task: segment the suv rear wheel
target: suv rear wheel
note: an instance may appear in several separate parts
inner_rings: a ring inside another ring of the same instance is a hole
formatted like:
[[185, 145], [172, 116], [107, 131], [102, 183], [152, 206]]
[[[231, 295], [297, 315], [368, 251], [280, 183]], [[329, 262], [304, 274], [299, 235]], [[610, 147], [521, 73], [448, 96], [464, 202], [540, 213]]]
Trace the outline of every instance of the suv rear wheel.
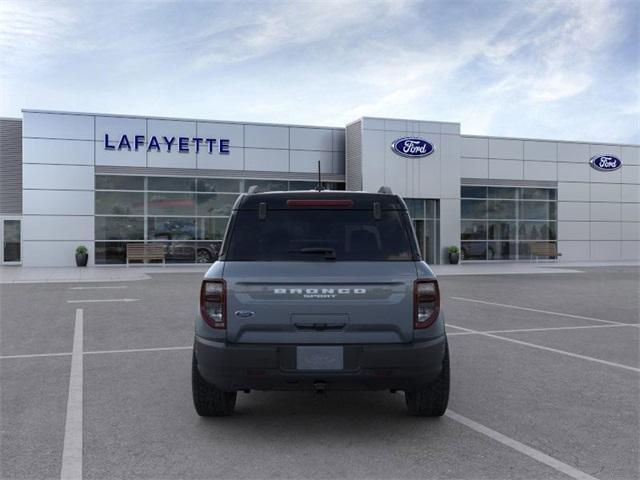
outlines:
[[436, 417], [444, 415], [447, 408], [449, 395], [450, 375], [448, 344], [445, 348], [445, 355], [443, 361], [442, 370], [436, 379], [424, 389], [412, 392], [405, 392], [405, 397], [408, 410], [411, 415], [418, 416]]
[[227, 416], [232, 414], [236, 403], [237, 392], [225, 392], [218, 389], [213, 385], [205, 381], [199, 373], [197, 363], [194, 355], [192, 361], [192, 391], [194, 406], [198, 415], [205, 417], [220, 416]]

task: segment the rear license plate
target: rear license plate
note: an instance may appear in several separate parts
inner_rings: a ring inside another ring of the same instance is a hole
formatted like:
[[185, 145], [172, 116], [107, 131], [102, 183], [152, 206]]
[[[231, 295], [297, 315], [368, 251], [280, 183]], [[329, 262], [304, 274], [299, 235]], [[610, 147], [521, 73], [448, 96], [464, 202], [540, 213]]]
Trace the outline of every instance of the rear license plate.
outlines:
[[299, 346], [297, 349], [297, 370], [343, 370], [343, 346]]

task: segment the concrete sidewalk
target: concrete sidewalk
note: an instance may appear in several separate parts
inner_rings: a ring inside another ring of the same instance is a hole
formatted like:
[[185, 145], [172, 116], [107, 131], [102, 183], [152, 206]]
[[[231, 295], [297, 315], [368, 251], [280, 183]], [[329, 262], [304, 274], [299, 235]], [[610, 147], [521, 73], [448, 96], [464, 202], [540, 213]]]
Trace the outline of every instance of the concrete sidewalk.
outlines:
[[464, 263], [457, 265], [444, 264], [442, 265], [432, 265], [431, 267], [438, 276], [467, 275], [490, 275], [533, 274], [574, 273], [582, 273], [581, 268], [606, 267], [640, 267], [640, 262], [636, 261], [617, 261], [613, 262], [541, 262], [537, 263], [533, 262], [492, 262]]
[[0, 284], [29, 283], [67, 283], [135, 281], [150, 279], [149, 274], [180, 273], [189, 273], [204, 274], [210, 265], [193, 265], [183, 266], [177, 265], [164, 267], [160, 266], [133, 266], [128, 268], [121, 266], [79, 267], [34, 267], [0, 266]]
[[[121, 266], [77, 267], [52, 267], [48, 268], [38, 267], [0, 266], [0, 284], [33, 283], [68, 283], [136, 281], [149, 279], [151, 274], [189, 273], [202, 274], [208, 269], [208, 265], [177, 265], [173, 266], [132, 266], [128, 268]], [[628, 266], [640, 267], [640, 262], [627, 261], [627, 262], [535, 263], [522, 262], [466, 263], [456, 265], [433, 265], [432, 268], [438, 276], [471, 275], [495, 275], [573, 273], [581, 273], [580, 268], [597, 267]]]

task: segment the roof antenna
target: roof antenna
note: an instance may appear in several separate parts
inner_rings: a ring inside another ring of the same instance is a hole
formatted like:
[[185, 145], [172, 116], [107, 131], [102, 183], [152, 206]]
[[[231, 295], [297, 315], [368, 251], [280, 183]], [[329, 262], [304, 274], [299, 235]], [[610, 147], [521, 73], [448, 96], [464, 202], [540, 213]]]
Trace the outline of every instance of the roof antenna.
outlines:
[[321, 175], [321, 162], [319, 161], [317, 162], [318, 166], [318, 183], [316, 188], [318, 191], [322, 191], [323, 189]]

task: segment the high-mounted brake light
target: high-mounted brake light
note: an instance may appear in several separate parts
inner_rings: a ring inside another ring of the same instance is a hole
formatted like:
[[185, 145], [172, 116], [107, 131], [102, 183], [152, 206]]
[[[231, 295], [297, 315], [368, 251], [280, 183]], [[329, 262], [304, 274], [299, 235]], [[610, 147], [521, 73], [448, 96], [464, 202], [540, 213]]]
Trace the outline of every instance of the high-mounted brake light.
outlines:
[[440, 306], [440, 294], [437, 280], [433, 279], [426, 279], [422, 280], [416, 280], [414, 284], [414, 329], [423, 329], [432, 325], [438, 317]]
[[290, 207], [353, 207], [353, 201], [346, 199], [309, 199], [305, 200], [299, 199], [291, 199], [287, 201], [287, 206]]
[[210, 326], [215, 329], [226, 329], [226, 284], [224, 280], [220, 279], [212, 280], [206, 279], [202, 281], [200, 296], [200, 311], [202, 319]]

